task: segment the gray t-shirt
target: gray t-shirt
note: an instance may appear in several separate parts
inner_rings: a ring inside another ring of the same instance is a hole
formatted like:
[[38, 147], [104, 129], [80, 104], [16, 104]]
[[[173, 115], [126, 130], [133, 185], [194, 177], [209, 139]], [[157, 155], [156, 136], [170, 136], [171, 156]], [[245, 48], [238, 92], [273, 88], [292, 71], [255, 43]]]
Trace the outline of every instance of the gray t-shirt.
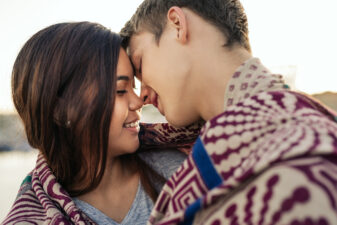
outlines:
[[[139, 181], [138, 189], [135, 198], [129, 211], [121, 223], [118, 223], [91, 205], [87, 203], [76, 198], [73, 199], [78, 208], [82, 210], [89, 217], [98, 224], [121, 225], [141, 225], [146, 223], [150, 215], [151, 211], [153, 207], [153, 203], [151, 199], [147, 194]], [[140, 157], [151, 167], [165, 178], [168, 179], [176, 170], [182, 163], [187, 156], [179, 151], [173, 150], [159, 150], [155, 151], [147, 152], [140, 153]], [[160, 189], [162, 187], [155, 187]]]

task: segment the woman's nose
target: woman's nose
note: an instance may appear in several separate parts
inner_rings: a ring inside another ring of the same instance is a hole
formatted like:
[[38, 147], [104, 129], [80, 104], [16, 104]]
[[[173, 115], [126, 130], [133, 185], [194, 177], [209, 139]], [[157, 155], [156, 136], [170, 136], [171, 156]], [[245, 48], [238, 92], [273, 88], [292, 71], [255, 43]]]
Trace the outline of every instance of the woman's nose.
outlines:
[[138, 110], [143, 106], [143, 102], [141, 98], [142, 97], [140, 97], [135, 93], [133, 92], [131, 95], [129, 102], [129, 106], [130, 110], [134, 111]]

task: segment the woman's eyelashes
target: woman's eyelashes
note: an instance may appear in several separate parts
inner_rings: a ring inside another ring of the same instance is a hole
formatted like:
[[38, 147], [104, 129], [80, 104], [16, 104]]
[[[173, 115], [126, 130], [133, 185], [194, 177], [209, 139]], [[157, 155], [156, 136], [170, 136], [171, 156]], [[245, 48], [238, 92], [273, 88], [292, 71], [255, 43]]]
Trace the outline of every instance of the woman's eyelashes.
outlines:
[[117, 86], [117, 90], [116, 93], [121, 96], [125, 94], [130, 92], [134, 92], [134, 90], [138, 90], [137, 89], [134, 79], [133, 79], [131, 80], [130, 80], [124, 83], [123, 85]]
[[121, 96], [128, 93], [135, 93], [135, 90], [137, 90], [136, 82], [133, 76], [118, 76], [117, 81], [117, 86], [116, 91], [117, 95]]
[[121, 96], [125, 94], [126, 92], [127, 94], [127, 90], [123, 89], [121, 90], [117, 90], [117, 94]]
[[125, 81], [127, 80], [120, 80], [119, 82], [118, 80], [116, 91], [117, 95], [121, 96], [127, 93], [128, 91], [128, 86], [129, 80]]
[[118, 76], [117, 77], [117, 86], [116, 91], [117, 95], [121, 96], [122, 95], [126, 94], [128, 92], [128, 88], [130, 85], [131, 80], [130, 80], [129, 76], [125, 75], [120, 75]]

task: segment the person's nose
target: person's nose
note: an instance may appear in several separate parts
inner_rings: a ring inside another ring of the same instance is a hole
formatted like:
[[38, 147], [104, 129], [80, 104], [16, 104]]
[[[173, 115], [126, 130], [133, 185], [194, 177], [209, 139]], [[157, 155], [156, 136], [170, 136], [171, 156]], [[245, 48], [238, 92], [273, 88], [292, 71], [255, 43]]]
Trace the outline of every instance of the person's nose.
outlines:
[[136, 111], [142, 108], [143, 104], [142, 98], [137, 95], [136, 93], [132, 92], [130, 97], [129, 104], [129, 109], [132, 111]]
[[152, 90], [149, 86], [145, 85], [142, 81], [141, 86], [140, 98], [144, 101], [143, 102], [144, 105], [149, 104], [151, 104], [151, 94]]

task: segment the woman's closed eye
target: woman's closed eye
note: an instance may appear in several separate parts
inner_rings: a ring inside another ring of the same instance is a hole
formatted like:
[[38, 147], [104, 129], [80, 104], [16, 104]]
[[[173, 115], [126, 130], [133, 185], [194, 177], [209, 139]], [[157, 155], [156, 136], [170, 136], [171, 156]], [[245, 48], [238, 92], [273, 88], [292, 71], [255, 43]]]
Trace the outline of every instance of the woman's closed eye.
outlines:
[[127, 93], [128, 91], [125, 89], [121, 89], [123, 90], [117, 90], [117, 94], [119, 95], [123, 95]]
[[117, 92], [116, 90], [117, 95], [121, 96], [127, 93], [128, 92], [128, 88], [130, 81], [130, 80], [129, 76], [125, 75], [121, 75], [117, 77]]

